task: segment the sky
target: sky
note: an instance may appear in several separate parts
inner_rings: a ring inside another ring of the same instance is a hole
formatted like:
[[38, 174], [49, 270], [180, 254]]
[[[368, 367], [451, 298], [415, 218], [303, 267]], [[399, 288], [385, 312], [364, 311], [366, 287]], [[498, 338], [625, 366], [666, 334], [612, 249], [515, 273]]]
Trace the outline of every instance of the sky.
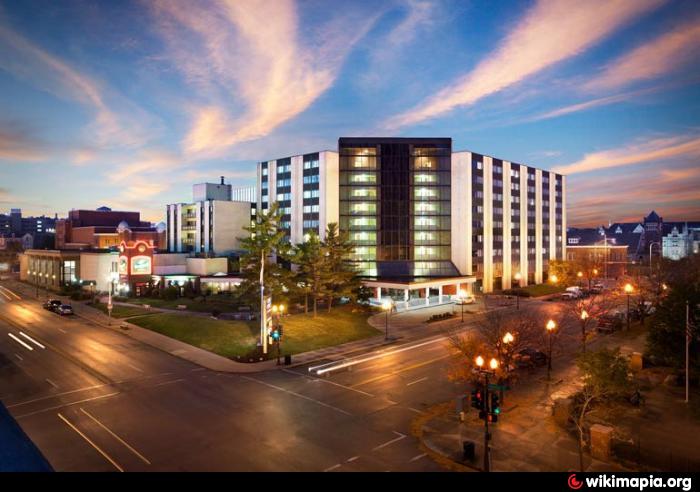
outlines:
[[147, 220], [163, 221], [166, 203], [189, 202], [193, 182], [218, 182], [221, 175], [236, 187], [255, 184], [255, 162], [336, 147], [340, 136], [405, 136], [452, 137], [454, 150], [468, 150], [567, 174], [568, 225], [593, 226], [613, 221], [638, 221], [653, 208], [667, 220], [700, 220], [700, 2], [693, 0], [534, 0], [528, 1], [410, 0], [329, 1], [323, 0], [99, 0], [0, 0], [0, 213], [19, 206], [25, 214], [65, 214], [73, 208], [140, 210]]

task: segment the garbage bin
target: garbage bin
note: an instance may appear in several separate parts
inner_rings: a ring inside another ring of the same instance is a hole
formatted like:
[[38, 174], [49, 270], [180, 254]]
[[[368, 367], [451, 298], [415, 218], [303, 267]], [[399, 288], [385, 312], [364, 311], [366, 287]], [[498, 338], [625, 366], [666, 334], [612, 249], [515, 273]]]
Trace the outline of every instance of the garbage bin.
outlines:
[[463, 461], [474, 461], [475, 457], [475, 445], [474, 441], [463, 441]]
[[292, 361], [292, 358], [291, 354], [285, 354], [284, 359], [284, 365], [291, 365]]

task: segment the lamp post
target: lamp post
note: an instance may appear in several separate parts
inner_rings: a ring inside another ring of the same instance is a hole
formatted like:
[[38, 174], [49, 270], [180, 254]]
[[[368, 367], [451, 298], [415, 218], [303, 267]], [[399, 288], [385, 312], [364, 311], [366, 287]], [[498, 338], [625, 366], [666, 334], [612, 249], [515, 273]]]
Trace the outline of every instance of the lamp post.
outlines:
[[[577, 275], [579, 288], [581, 287], [582, 278], [583, 276], [583, 272], [579, 271], [578, 273], [577, 271]], [[590, 289], [590, 284], [589, 287]]]
[[521, 282], [522, 276], [520, 272], [516, 272], [515, 276], [514, 277], [515, 279], [518, 283], [518, 288], [516, 291], [516, 309], [519, 310], [519, 295], [521, 287]]
[[110, 274], [108, 277], [109, 288], [108, 289], [108, 302], [107, 309], [108, 313], [109, 323], [111, 326], [111, 314], [113, 309], [112, 296], [112, 292], [115, 284], [117, 280], [118, 276], [117, 272], [110, 272]]
[[[504, 382], [506, 385], [509, 381], [509, 377], [511, 358], [510, 346], [514, 342], [515, 338], [513, 334], [508, 332], [502, 337], [502, 345], [503, 349], [502, 353], [502, 357], [504, 368], [505, 375]], [[504, 401], [504, 388], [501, 384], [500, 395], [501, 405]]]
[[547, 376], [548, 382], [551, 378], [552, 362], [552, 339], [553, 333], [557, 326], [555, 322], [551, 319], [547, 322], [546, 327], [548, 334], [548, 372]]
[[275, 321], [273, 328], [272, 337], [275, 344], [277, 348], [277, 365], [281, 365], [280, 359], [281, 357], [281, 336], [282, 336], [280, 319], [283, 314], [285, 310], [285, 304], [280, 304], [278, 305], [273, 305], [272, 308], [273, 318]]
[[629, 283], [628, 283], [624, 285], [624, 290], [627, 296], [627, 306], [626, 325], [626, 329], [629, 330], [630, 328], [630, 298], [631, 294], [634, 290], [633, 286]]
[[458, 298], [460, 299], [461, 313], [461, 323], [465, 322], [464, 321], [464, 304], [467, 297], [467, 293], [464, 289], [460, 289], [458, 293]]
[[488, 420], [490, 411], [489, 384], [489, 376], [494, 374], [499, 364], [497, 359], [493, 358], [490, 360], [489, 365], [490, 369], [484, 369], [484, 358], [480, 355], [476, 357], [475, 362], [479, 374], [483, 375], [485, 379], [484, 390], [484, 431], [484, 472], [490, 472], [490, 459], [489, 444], [490, 438]]
[[582, 309], [580, 317], [581, 321], [582, 337], [582, 350], [584, 354], [586, 351], [586, 337], [587, 339], [586, 329], [587, 321], [589, 317], [589, 315], [585, 309]]
[[387, 299], [382, 302], [382, 309], [384, 309], [386, 313], [385, 324], [385, 341], [389, 340], [388, 334], [389, 316], [392, 306], [392, 301]]

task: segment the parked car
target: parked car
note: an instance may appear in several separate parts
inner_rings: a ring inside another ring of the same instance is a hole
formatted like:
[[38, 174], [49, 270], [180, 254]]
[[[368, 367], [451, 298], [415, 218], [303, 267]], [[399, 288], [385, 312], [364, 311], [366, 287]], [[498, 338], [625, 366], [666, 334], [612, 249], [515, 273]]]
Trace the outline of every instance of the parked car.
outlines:
[[48, 299], [43, 305], [44, 308], [50, 311], [55, 311], [58, 307], [62, 305], [62, 301], [61, 301], [57, 299]]
[[565, 300], [569, 300], [578, 299], [583, 297], [583, 292], [580, 287], [576, 286], [571, 287], [567, 287], [565, 291], [561, 294], [561, 298]]
[[471, 296], [467, 296], [463, 297], [457, 297], [455, 303], [455, 304], [459, 305], [463, 305], [472, 304], [475, 302], [475, 297]]
[[601, 316], [598, 320], [597, 327], [597, 332], [611, 333], [617, 330], [621, 329], [625, 321], [626, 316], [624, 312], [613, 312]]
[[547, 355], [540, 351], [530, 348], [526, 348], [519, 351], [514, 357], [514, 361], [517, 368], [531, 368], [543, 366], [547, 364]]
[[73, 315], [74, 313], [73, 309], [71, 305], [69, 305], [63, 304], [56, 308], [56, 312], [60, 315]]

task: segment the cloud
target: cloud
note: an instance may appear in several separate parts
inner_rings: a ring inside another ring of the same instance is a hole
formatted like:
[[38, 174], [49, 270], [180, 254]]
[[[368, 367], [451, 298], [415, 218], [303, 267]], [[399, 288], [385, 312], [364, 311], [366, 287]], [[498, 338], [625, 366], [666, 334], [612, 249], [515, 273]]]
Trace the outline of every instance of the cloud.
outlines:
[[600, 74], [585, 84], [583, 88], [590, 91], [599, 91], [619, 88], [636, 82], [653, 79], [667, 75], [682, 66], [690, 62], [696, 61], [700, 55], [700, 18], [696, 18], [691, 21], [678, 26], [671, 31], [657, 37], [609, 63]]
[[13, 161], [40, 161], [46, 157], [45, 144], [34, 136], [33, 134], [21, 125], [13, 122], [0, 122], [0, 160]]
[[178, 3], [159, 1], [153, 5], [168, 51], [166, 56], [196, 90], [189, 111], [193, 122], [182, 144], [185, 154], [202, 157], [220, 155], [233, 145], [264, 136], [304, 111], [332, 86], [348, 53], [373, 25], [376, 15], [362, 16], [345, 12], [342, 17], [333, 18], [320, 28], [301, 25], [295, 3], [290, 0], [219, 0], [215, 2], [196, 2]]
[[586, 173], [591, 171], [632, 165], [654, 161], [682, 157], [700, 157], [700, 137], [696, 136], [680, 136], [656, 138], [638, 143], [633, 143], [621, 148], [606, 150], [585, 155], [582, 160], [554, 168], [555, 172], [565, 174]]
[[388, 128], [397, 128], [417, 123], [443, 114], [458, 107], [470, 105], [483, 98], [515, 84], [559, 62], [574, 57], [601, 40], [626, 23], [661, 4], [664, 0], [640, 0], [636, 1], [612, 0], [601, 0], [581, 2], [572, 2], [568, 0], [539, 0], [492, 54], [488, 54], [473, 70], [412, 109], [389, 120], [387, 124]]
[[94, 113], [94, 120], [86, 127], [87, 138], [101, 146], [107, 147], [122, 146], [141, 146], [152, 134], [141, 122], [153, 120], [150, 116], [129, 102], [112, 95], [124, 110], [117, 114], [108, 103], [104, 87], [94, 79], [80, 72], [65, 62], [31, 42], [3, 23], [0, 17], [0, 69], [3, 69], [45, 91], [67, 100], [74, 101], [91, 108]]

